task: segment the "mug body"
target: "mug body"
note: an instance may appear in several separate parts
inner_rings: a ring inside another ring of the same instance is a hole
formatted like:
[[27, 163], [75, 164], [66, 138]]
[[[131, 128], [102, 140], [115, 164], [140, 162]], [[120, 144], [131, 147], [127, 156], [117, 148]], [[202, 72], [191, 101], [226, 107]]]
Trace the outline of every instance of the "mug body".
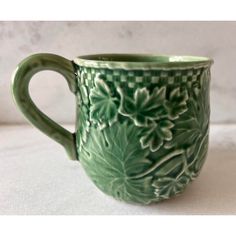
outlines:
[[86, 172], [98, 188], [105, 193], [123, 201], [137, 203], [147, 204], [169, 198], [182, 192], [191, 181], [198, 176], [206, 157], [208, 146], [209, 118], [210, 111], [209, 102], [210, 68], [212, 61], [204, 57], [139, 55], [94, 55], [80, 57], [74, 60], [77, 76], [77, 114], [76, 143], [80, 161]]

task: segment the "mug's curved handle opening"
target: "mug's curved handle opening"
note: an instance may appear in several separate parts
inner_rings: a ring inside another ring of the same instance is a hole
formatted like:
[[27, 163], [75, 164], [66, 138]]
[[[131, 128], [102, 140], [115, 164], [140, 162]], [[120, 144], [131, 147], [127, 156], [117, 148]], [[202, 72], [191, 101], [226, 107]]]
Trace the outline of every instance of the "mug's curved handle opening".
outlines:
[[43, 53], [29, 56], [20, 63], [14, 72], [12, 78], [12, 92], [15, 102], [21, 111], [30, 122], [36, 127], [51, 138], [62, 145], [65, 149], [69, 156], [70, 160], [78, 160], [78, 156], [76, 148], [76, 144], [75, 133], [70, 132], [49, 118], [49, 117], [39, 110], [33, 102], [29, 94], [29, 83], [34, 74], [40, 71], [46, 70], [50, 70], [55, 71], [63, 75], [67, 82], [71, 91], [75, 94], [76, 92], [76, 76], [73, 62], [62, 57], [54, 54]]

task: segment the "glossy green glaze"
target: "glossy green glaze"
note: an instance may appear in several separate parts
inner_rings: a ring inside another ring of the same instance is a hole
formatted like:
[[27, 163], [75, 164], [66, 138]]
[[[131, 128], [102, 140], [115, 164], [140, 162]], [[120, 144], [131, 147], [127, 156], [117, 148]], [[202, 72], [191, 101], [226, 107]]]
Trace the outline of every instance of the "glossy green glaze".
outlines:
[[72, 62], [62, 57], [56, 55], [50, 54], [36, 54], [31, 56], [27, 58], [21, 62], [13, 73], [12, 90], [13, 95], [15, 102], [19, 108], [28, 120], [35, 126], [47, 135], [57, 142], [64, 146], [71, 160], [77, 160], [77, 155], [75, 145], [75, 135], [66, 130], [62, 127], [53, 121], [39, 110], [35, 105], [31, 99], [29, 95], [28, 85], [33, 75], [40, 71], [46, 70], [50, 70], [55, 71], [59, 73], [65, 77], [69, 86], [70, 90], [74, 93], [76, 93], [76, 82], [75, 75], [74, 66]]
[[[107, 54], [86, 56], [80, 57], [74, 60], [73, 64], [64, 59], [60, 61], [60, 57], [44, 54], [33, 56], [34, 59], [38, 57], [46, 63], [37, 63], [40, 69], [30, 72], [32, 66], [21, 69], [24, 64], [32, 64], [32, 58], [28, 59], [20, 65], [15, 76], [13, 87], [13, 92], [17, 103], [23, 112], [32, 123], [51, 137], [56, 138], [52, 133], [58, 134], [61, 138], [68, 137], [68, 143], [61, 142], [69, 152], [73, 160], [78, 152], [79, 159], [86, 172], [99, 189], [117, 199], [135, 203], [147, 204], [169, 198], [182, 192], [188, 184], [198, 175], [207, 154], [210, 110], [209, 103], [210, 68], [212, 60], [201, 57], [174, 56], [136, 55], [111, 55]], [[46, 68], [56, 70], [64, 75], [77, 97], [77, 112], [76, 137], [53, 122], [39, 111], [35, 107], [25, 91], [32, 74]], [[47, 60], [51, 57], [58, 61], [57, 66], [51, 66]], [[22, 88], [18, 80], [25, 81]], [[76, 142], [76, 151], [73, 147]]]

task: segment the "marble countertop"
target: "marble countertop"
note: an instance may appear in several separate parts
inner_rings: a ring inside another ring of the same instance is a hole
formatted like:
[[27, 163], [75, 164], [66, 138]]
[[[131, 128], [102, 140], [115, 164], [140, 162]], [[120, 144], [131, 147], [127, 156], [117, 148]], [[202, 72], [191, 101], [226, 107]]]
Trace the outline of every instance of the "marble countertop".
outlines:
[[[182, 195], [154, 205], [144, 206], [132, 205], [115, 200], [99, 191], [88, 178], [78, 162], [69, 161], [62, 147], [54, 142], [34, 128], [26, 125], [19, 125], [17, 126], [0, 126], [0, 214], [67, 214], [91, 214], [89, 215], [112, 214], [116, 215], [125, 214], [225, 214], [236, 214], [236, 125], [212, 125], [210, 135], [210, 147], [207, 160], [199, 177], [190, 185]], [[73, 129], [73, 126], [67, 126], [68, 128]]]

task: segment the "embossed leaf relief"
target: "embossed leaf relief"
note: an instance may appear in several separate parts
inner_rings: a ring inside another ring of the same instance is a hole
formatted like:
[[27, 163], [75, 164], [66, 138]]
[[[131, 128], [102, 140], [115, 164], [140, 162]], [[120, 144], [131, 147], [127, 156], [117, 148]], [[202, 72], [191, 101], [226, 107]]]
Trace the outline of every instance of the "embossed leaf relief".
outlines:
[[165, 102], [165, 106], [167, 110], [167, 112], [171, 120], [173, 120], [179, 118], [179, 114], [180, 115], [187, 111], [187, 105], [188, 95], [187, 90], [184, 89], [181, 93], [179, 86], [178, 88], [173, 89], [170, 93], [169, 99], [166, 101]]
[[79, 133], [78, 138], [78, 144], [80, 151], [83, 144], [86, 143], [89, 130], [90, 124], [89, 125], [88, 112], [88, 108], [85, 106], [81, 106], [79, 114], [79, 118], [78, 133]]
[[200, 79], [200, 83], [202, 88], [200, 91], [194, 92], [188, 101], [188, 112], [182, 115], [181, 118], [175, 121], [175, 125], [172, 130], [173, 132], [173, 138], [164, 144], [165, 148], [169, 149], [179, 147], [184, 144], [186, 152], [187, 160], [189, 168], [198, 160], [198, 165], [192, 168], [196, 168], [195, 172], [199, 171], [201, 166], [200, 161], [200, 157], [204, 158], [207, 151], [209, 118], [210, 109], [208, 99], [209, 101], [209, 81], [205, 71]]
[[117, 120], [117, 114], [118, 108], [117, 106], [118, 98], [112, 96], [109, 88], [105, 82], [101, 79], [96, 78], [95, 81], [95, 88], [92, 89], [90, 94], [91, 106], [91, 111], [90, 116], [91, 114], [91, 120], [96, 122], [97, 121], [100, 123], [106, 123], [108, 120], [109, 126]]
[[133, 98], [125, 95], [121, 88], [117, 89], [119, 93], [121, 98], [121, 102], [119, 110], [121, 114], [130, 118], [133, 120], [135, 125], [142, 127], [143, 132], [143, 136], [140, 140], [142, 147], [149, 147], [152, 152], [157, 151], [164, 143], [164, 141], [168, 141], [172, 139], [172, 133], [171, 129], [175, 126], [171, 121], [176, 119], [187, 110], [187, 103], [188, 95], [186, 89], [181, 92], [179, 88], [176, 88], [171, 91], [169, 96], [167, 96], [166, 88], [167, 87], [163, 86], [159, 88], [157, 86], [150, 95], [149, 91], [145, 88], [138, 88], [135, 92]]
[[90, 124], [89, 117], [89, 110], [88, 106], [89, 102], [88, 98], [88, 94], [86, 86], [82, 85], [80, 85], [79, 89], [79, 93], [77, 94], [78, 98], [77, 101], [80, 103], [76, 105], [79, 107], [78, 112], [79, 110], [79, 115], [78, 134], [79, 132], [78, 139], [78, 145], [79, 149], [81, 149], [81, 145], [86, 142]]
[[179, 118], [180, 115], [187, 111], [187, 107], [188, 93], [184, 88], [181, 92], [180, 88], [174, 88], [167, 96], [166, 86], [157, 87], [150, 93], [146, 87], [141, 88], [137, 88], [132, 96], [125, 94], [122, 88], [118, 87], [117, 90], [119, 97], [112, 94], [111, 90], [105, 82], [97, 77], [95, 80], [95, 87], [91, 90], [90, 97], [91, 104], [90, 117], [93, 122], [98, 124], [101, 127], [106, 127], [106, 123], [112, 125], [118, 118], [118, 113], [122, 116], [126, 117], [134, 122], [135, 125], [143, 128], [143, 136], [140, 140], [142, 148], [149, 147], [152, 152], [157, 151], [164, 143], [164, 142], [172, 139], [172, 129], [174, 125], [171, 121]]
[[161, 120], [156, 123], [153, 122], [153, 124], [147, 127], [144, 127], [142, 130], [144, 134], [143, 135], [140, 140], [141, 144], [143, 148], [149, 147], [152, 152], [154, 152], [158, 150], [163, 144], [164, 141], [168, 141], [172, 139], [172, 135], [171, 128], [173, 128], [174, 124], [170, 121], [166, 119], [162, 119], [164, 120]]
[[[80, 158], [82, 164], [95, 183], [101, 190], [120, 199], [131, 202], [148, 203], [164, 199], [181, 192], [190, 181], [197, 176], [204, 162], [207, 151], [208, 139], [209, 111], [209, 76], [205, 70], [196, 85], [190, 84], [180, 87], [173, 85], [160, 86], [150, 90], [145, 87], [136, 89], [133, 93], [127, 91], [119, 87], [109, 87], [102, 79], [96, 78], [94, 87], [88, 96], [90, 109], [87, 117], [80, 117], [82, 126], [89, 126], [85, 121], [89, 119], [93, 125], [89, 128], [89, 133], [86, 137], [86, 143], [81, 145]], [[97, 129], [97, 125], [103, 129]], [[82, 131], [86, 131], [85, 127]]]
[[150, 95], [149, 91], [145, 87], [143, 88], [137, 88], [134, 94], [133, 98], [130, 97], [124, 94], [123, 90], [120, 88], [116, 89], [119, 93], [121, 98], [121, 105], [119, 109], [120, 114], [121, 114], [130, 118], [133, 120], [135, 125], [138, 126], [146, 126], [152, 121], [162, 117], [165, 113], [165, 110], [163, 106], [165, 98], [166, 92], [166, 88], [164, 87], [159, 88], [155, 88], [152, 94]]
[[124, 124], [115, 123], [110, 127], [106, 127], [101, 131], [95, 128], [91, 128], [91, 132], [89, 136], [86, 144], [82, 149], [80, 154], [81, 158], [81, 162], [89, 175], [98, 187], [105, 192], [119, 199], [122, 199], [128, 201], [133, 201], [143, 203], [149, 203], [150, 199], [155, 198], [154, 190], [151, 186], [152, 182], [152, 177], [148, 176], [144, 176], [141, 178], [133, 178], [131, 177], [144, 172], [152, 167], [152, 162], [147, 157], [149, 153], [149, 149], [142, 149], [139, 144], [139, 139], [140, 129], [125, 122]]
[[81, 85], [79, 89], [80, 89], [81, 98], [84, 105], [85, 103], [86, 105], [89, 103], [88, 94], [87, 87], [85, 85]]
[[[141, 134], [141, 131], [139, 127], [124, 122], [123, 124], [115, 123], [110, 127], [106, 127], [101, 131], [93, 127], [92, 128], [86, 144], [82, 148], [80, 155], [81, 163], [90, 177], [100, 189], [110, 195], [128, 202], [137, 202], [147, 204], [153, 201], [158, 201], [168, 197], [175, 190], [180, 191], [182, 178], [181, 176], [177, 177], [176, 182], [172, 179], [167, 179], [170, 183], [164, 189], [162, 185], [163, 180], [163, 176], [158, 176], [158, 174], [168, 174], [171, 168], [167, 168], [169, 163], [176, 160], [180, 163], [179, 158], [182, 158], [183, 151], [182, 149], [178, 149], [163, 153], [155, 157], [155, 162], [151, 161], [149, 157], [150, 152], [148, 148], [142, 149], [138, 141]], [[172, 180], [172, 184], [169, 180]]]
[[190, 179], [188, 176], [184, 175], [181, 176], [177, 178], [167, 177], [163, 177], [156, 179], [158, 180], [153, 181], [152, 186], [156, 187], [155, 188], [155, 194], [156, 194], [158, 198], [159, 196], [163, 199], [167, 199], [171, 196], [175, 195], [182, 192], [187, 185], [190, 181]]

